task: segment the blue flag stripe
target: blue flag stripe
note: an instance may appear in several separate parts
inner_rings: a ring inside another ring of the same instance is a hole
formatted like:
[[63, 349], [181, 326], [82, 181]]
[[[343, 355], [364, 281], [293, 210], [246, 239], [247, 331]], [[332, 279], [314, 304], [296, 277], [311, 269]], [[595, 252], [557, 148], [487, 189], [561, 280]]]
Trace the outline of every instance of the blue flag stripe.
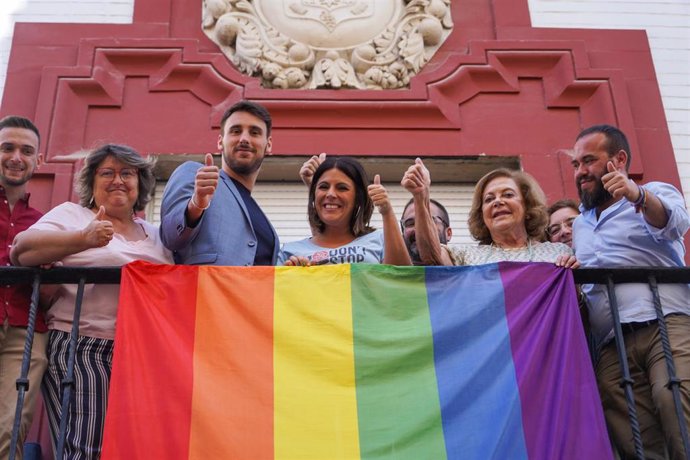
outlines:
[[434, 354], [448, 459], [527, 459], [527, 451], [523, 432], [520, 399], [513, 362], [505, 310], [503, 284], [496, 264], [463, 268], [463, 276], [457, 276], [459, 268], [426, 268], [427, 293], [434, 339]]

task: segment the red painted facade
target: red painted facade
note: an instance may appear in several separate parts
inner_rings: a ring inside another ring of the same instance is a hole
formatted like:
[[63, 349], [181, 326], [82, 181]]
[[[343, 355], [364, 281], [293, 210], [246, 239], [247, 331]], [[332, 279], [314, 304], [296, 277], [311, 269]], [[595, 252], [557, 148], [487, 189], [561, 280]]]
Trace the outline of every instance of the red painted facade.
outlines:
[[263, 102], [275, 118], [274, 155], [328, 153], [382, 156], [460, 156], [491, 155], [520, 156], [523, 167], [539, 180], [551, 200], [576, 194], [568, 157], [558, 151], [571, 148], [578, 130], [595, 123], [617, 124], [628, 134], [633, 152], [632, 177], [669, 182], [681, 188], [646, 34], [642, 31], [558, 29], [532, 29], [526, 0], [456, 0], [452, 1], [453, 32], [423, 71], [412, 79], [411, 89], [391, 91], [333, 90], [274, 90], [261, 88], [258, 80], [239, 73], [201, 30], [201, 1], [136, 0], [133, 25], [20, 23], [16, 26], [1, 114], [20, 114], [35, 120], [42, 134], [42, 148], [48, 160], [32, 184], [35, 205], [44, 210], [70, 198], [76, 158], [71, 154], [107, 141], [126, 143], [145, 153], [170, 154], [214, 152], [219, 119], [226, 106], [244, 97]]
[[237, 72], [201, 29], [202, 0], [136, 0], [133, 25], [17, 23], [0, 115], [19, 114], [35, 120], [43, 137], [41, 148], [47, 160], [31, 183], [32, 205], [44, 211], [71, 198], [74, 173], [80, 166], [76, 153], [104, 142], [126, 143], [145, 153], [170, 154], [214, 152], [220, 115], [232, 103], [244, 98], [263, 102], [274, 116], [274, 155], [310, 155], [325, 151], [334, 154], [456, 157], [486, 155], [520, 157], [524, 169], [535, 175], [551, 201], [576, 194], [568, 157], [559, 151], [571, 148], [579, 130], [594, 123], [616, 124], [628, 134], [633, 152], [632, 176], [643, 181], [660, 180], [681, 186], [645, 31], [557, 29], [532, 29], [526, 0], [452, 0], [453, 32], [408, 90], [382, 91], [344, 90], [273, 90], [260, 88], [259, 81]]

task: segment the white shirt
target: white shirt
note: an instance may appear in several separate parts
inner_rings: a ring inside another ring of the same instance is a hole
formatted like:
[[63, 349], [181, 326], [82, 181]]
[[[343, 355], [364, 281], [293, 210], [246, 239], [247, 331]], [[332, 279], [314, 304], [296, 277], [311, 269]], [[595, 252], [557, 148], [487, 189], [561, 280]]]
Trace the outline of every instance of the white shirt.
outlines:
[[[129, 241], [116, 233], [111, 241], [104, 247], [94, 248], [65, 257], [62, 261], [64, 266], [80, 267], [97, 266], [121, 266], [135, 260], [144, 260], [154, 263], [172, 263], [172, 254], [162, 245], [157, 227], [141, 219], [135, 218], [135, 222], [143, 226], [147, 238], [137, 241]], [[90, 284], [85, 286], [79, 328], [80, 335], [105, 339], [113, 339], [119, 298], [119, 285], [103, 284]], [[74, 203], [66, 202], [52, 209], [30, 228], [35, 230], [66, 231], [82, 230], [94, 219], [95, 215], [91, 210]], [[63, 284], [54, 296], [56, 300], [46, 313], [46, 320], [49, 329], [55, 329], [70, 333], [77, 291], [77, 284]]]

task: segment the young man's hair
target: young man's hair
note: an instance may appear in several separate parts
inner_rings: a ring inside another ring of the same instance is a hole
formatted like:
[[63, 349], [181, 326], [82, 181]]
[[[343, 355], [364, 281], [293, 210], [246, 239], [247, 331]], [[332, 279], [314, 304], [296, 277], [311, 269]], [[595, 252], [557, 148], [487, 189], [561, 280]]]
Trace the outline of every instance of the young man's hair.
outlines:
[[0, 120], [0, 130], [7, 128], [20, 128], [29, 130], [35, 133], [40, 142], [40, 134], [37, 127], [33, 123], [33, 122], [26, 118], [18, 116], [6, 116]]
[[225, 111], [221, 119], [220, 128], [221, 126], [221, 133], [224, 133], [224, 125], [228, 118], [235, 112], [246, 112], [262, 120], [266, 126], [266, 137], [270, 137], [272, 126], [272, 119], [267, 109], [261, 105], [251, 101], [243, 100], [236, 103]]

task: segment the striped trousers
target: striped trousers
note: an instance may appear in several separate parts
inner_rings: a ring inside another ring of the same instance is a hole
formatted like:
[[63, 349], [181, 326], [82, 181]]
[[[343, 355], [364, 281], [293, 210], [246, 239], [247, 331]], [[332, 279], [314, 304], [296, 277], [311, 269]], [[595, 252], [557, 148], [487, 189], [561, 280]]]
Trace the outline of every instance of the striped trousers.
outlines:
[[[72, 460], [96, 459], [100, 457], [107, 400], [112, 363], [113, 341], [104, 339], [79, 336], [78, 338], [74, 369], [74, 385], [67, 414], [67, 424], [64, 454], [64, 458]], [[42, 388], [49, 421], [53, 450], [57, 450], [61, 413], [62, 392], [60, 383], [66, 377], [70, 338], [70, 334], [62, 331], [50, 330], [47, 351], [48, 366], [42, 384]]]

